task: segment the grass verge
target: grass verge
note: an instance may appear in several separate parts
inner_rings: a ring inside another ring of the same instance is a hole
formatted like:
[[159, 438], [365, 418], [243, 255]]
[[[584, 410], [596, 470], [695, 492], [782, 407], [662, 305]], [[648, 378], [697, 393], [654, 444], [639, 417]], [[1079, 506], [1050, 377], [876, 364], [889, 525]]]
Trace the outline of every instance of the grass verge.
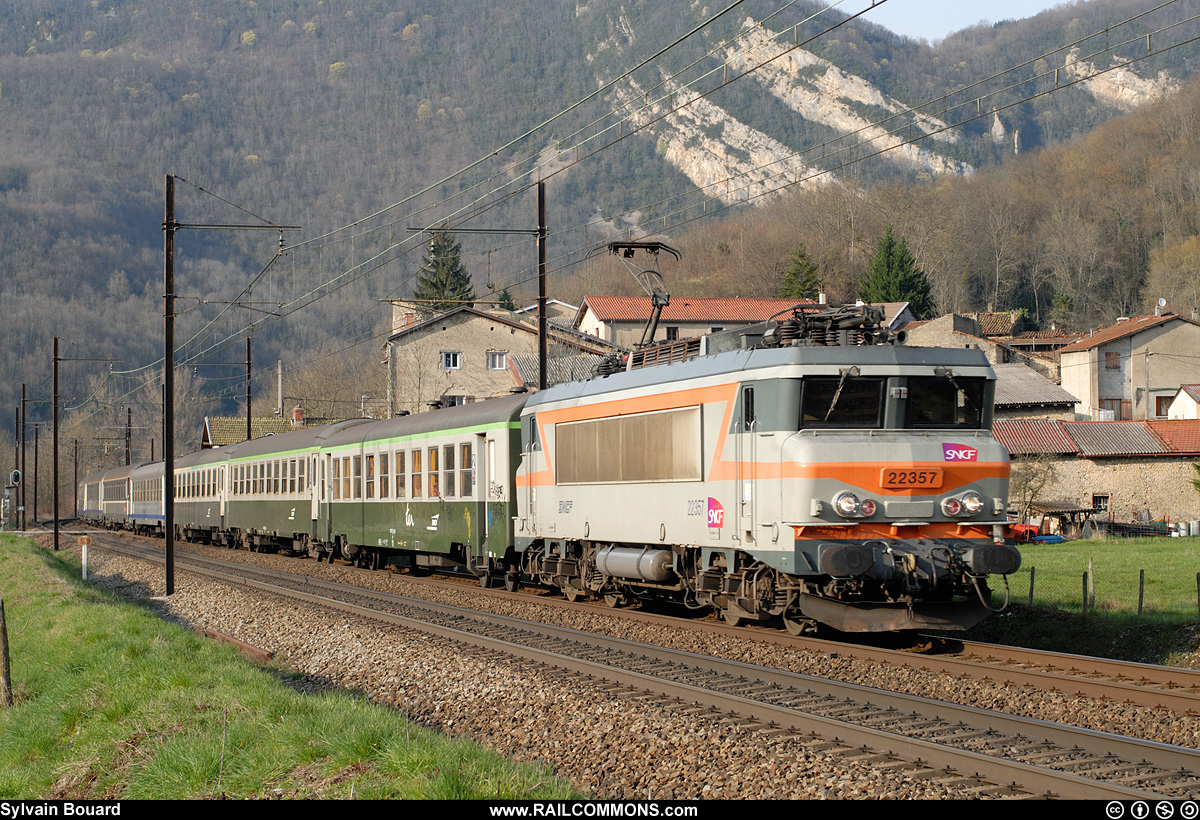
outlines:
[[0, 797], [33, 799], [169, 799], [275, 797], [394, 799], [558, 799], [582, 796], [543, 766], [514, 763], [466, 741], [449, 739], [411, 723], [396, 712], [344, 693], [301, 694], [286, 686], [287, 670], [258, 668], [243, 661], [233, 648], [215, 643], [78, 581], [78, 566], [67, 553], [49, 553], [27, 540], [0, 534], [0, 597], [5, 601], [15, 702], [13, 709], [0, 709]]

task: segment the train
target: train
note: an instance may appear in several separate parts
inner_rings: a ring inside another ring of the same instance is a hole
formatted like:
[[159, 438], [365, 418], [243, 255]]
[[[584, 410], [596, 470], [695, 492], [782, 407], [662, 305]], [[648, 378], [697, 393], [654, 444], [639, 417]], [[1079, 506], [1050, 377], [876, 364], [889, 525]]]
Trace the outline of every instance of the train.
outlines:
[[[380, 421], [357, 419], [270, 436], [179, 457], [173, 471], [175, 536], [187, 541], [351, 562], [367, 569], [394, 566], [418, 575], [448, 569], [476, 576], [483, 587], [533, 584], [557, 590], [570, 600], [597, 600], [616, 607], [654, 598], [694, 610], [716, 611], [728, 624], [767, 623], [801, 635], [826, 627], [846, 633], [968, 629], [1007, 603], [994, 604], [989, 579], [1009, 576], [1021, 566], [1007, 519], [1009, 454], [990, 434], [996, 375], [980, 350], [907, 347], [903, 333], [886, 330], [877, 307], [862, 305], [814, 311], [800, 308], [752, 328], [712, 334], [666, 351], [654, 348], [606, 361], [591, 379]], [[155, 534], [163, 528], [164, 464], [125, 466], [87, 477], [78, 486], [78, 517], [91, 524]]]

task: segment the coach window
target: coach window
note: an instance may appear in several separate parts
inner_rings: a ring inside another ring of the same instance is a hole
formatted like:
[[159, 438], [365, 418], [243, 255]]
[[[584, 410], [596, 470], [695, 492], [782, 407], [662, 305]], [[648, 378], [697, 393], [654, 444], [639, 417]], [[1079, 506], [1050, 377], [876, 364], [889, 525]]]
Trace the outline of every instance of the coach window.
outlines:
[[360, 456], [354, 456], [352, 460], [353, 470], [354, 499], [362, 499], [362, 465]]
[[298, 492], [302, 494], [305, 492], [306, 466], [307, 458], [300, 458], [298, 461], [298, 474], [297, 478], [298, 484]]
[[428, 463], [427, 467], [428, 471], [428, 498], [433, 499], [439, 497], [438, 464], [438, 447], [428, 447]]
[[366, 499], [373, 499], [375, 496], [375, 455], [365, 455], [366, 469], [365, 477], [366, 491]]
[[349, 499], [352, 497], [351, 492], [351, 470], [350, 457], [343, 457], [342, 462], [342, 478], [343, 482], [342, 489], [342, 498]]
[[473, 494], [473, 469], [472, 444], [462, 444], [460, 447], [460, 457], [459, 490], [461, 497], [468, 498]]
[[340, 490], [341, 484], [340, 480], [341, 470], [341, 464], [340, 459], [332, 459], [332, 466], [331, 497], [335, 500], [340, 498]]
[[423, 496], [423, 485], [421, 467], [421, 449], [415, 449], [411, 451], [411, 497], [415, 499]]
[[275, 493], [280, 494], [286, 491], [286, 478], [285, 471], [287, 462], [278, 460], [274, 462], [274, 479], [273, 484]]
[[444, 473], [443, 478], [443, 495], [448, 498], [455, 497], [455, 446], [452, 444], [443, 446], [442, 460]]
[[380, 499], [389, 498], [389, 470], [388, 459], [389, 457], [387, 452], [382, 452], [379, 456], [380, 461], [379, 465]]
[[395, 466], [396, 498], [404, 498], [406, 494], [406, 478], [405, 455], [405, 451], [395, 451]]
[[289, 493], [296, 493], [297, 489], [297, 463], [295, 459], [290, 459], [288, 468], [289, 472], [288, 481]]

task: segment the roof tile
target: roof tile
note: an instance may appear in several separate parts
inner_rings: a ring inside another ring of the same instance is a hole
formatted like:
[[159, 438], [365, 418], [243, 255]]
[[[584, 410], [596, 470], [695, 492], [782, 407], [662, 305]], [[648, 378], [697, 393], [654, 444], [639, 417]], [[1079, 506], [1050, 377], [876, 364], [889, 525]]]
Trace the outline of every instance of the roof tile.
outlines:
[[999, 420], [993, 423], [993, 436], [1013, 455], [1033, 455], [1045, 453], [1060, 454], [1076, 454], [1079, 450], [1064, 431], [1062, 422], [1054, 420]]
[[1081, 455], [1088, 456], [1157, 455], [1169, 452], [1168, 448], [1153, 435], [1143, 422], [1131, 421], [1085, 421], [1081, 422], [1064, 422], [1064, 429], [1078, 447]]

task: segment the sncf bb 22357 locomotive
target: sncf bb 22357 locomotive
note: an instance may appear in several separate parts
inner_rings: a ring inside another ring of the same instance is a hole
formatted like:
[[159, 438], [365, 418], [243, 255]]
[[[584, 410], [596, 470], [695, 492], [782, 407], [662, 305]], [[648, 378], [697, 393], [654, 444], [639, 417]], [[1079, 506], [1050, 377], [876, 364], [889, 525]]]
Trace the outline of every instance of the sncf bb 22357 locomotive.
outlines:
[[[797, 634], [825, 625], [847, 632], [969, 628], [994, 609], [988, 578], [1016, 572], [1021, 558], [1007, 536], [1008, 454], [990, 435], [995, 375], [979, 350], [906, 347], [901, 336], [881, 328], [877, 310], [863, 306], [793, 316], [746, 331], [704, 337], [692, 354], [658, 366], [602, 368], [603, 375], [541, 391], [380, 421], [353, 420], [199, 452], [176, 460], [174, 482], [179, 535], [189, 540], [350, 560], [361, 566], [399, 565], [417, 573], [454, 566], [513, 591], [524, 581], [556, 588], [571, 600], [600, 599], [614, 607], [645, 598], [664, 598], [693, 609], [715, 609], [730, 623], [780, 623]], [[79, 515], [100, 524], [161, 532], [162, 463], [119, 469], [83, 480]]]

